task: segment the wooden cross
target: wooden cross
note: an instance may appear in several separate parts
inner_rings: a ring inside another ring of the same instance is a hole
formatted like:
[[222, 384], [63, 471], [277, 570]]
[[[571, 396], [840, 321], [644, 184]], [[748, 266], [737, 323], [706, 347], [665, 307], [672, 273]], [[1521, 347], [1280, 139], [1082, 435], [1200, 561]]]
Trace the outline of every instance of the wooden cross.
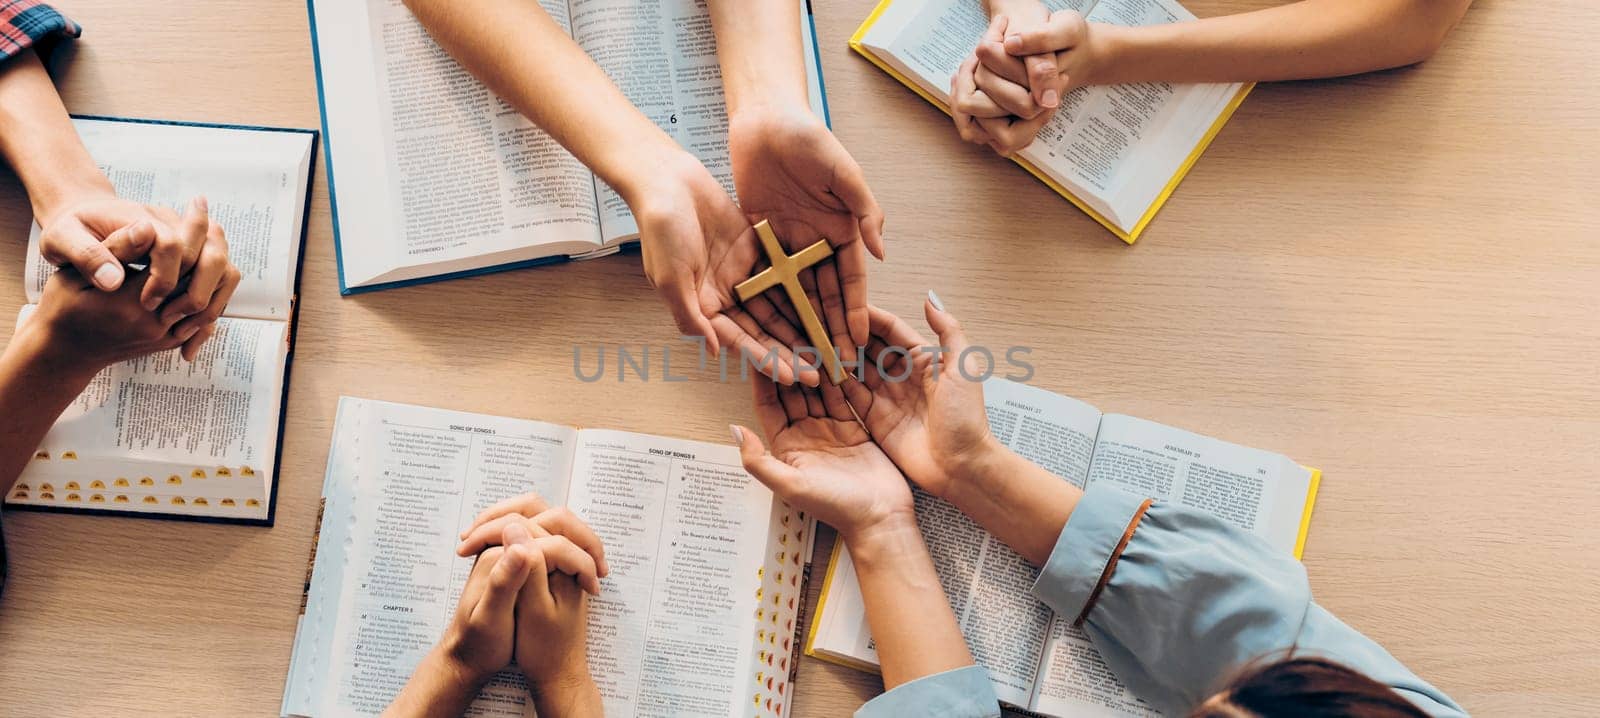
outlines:
[[753, 227], [772, 266], [735, 286], [735, 294], [741, 302], [746, 302], [775, 286], [782, 286], [795, 309], [812, 346], [819, 351], [831, 382], [836, 385], [845, 381], [845, 374], [828, 334], [799, 281], [798, 273], [832, 255], [833, 250], [826, 240], [820, 240], [793, 255], [786, 254], [766, 220], [762, 220]]

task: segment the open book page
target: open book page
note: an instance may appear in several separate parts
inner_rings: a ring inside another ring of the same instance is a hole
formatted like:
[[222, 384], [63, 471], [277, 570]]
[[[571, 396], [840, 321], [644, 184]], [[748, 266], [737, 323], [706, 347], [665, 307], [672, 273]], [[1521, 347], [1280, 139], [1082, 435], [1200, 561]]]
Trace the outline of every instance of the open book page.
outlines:
[[281, 322], [223, 317], [216, 324], [217, 331], [193, 362], [182, 361], [177, 350], [154, 354], [113, 365], [99, 373], [61, 416], [40, 445], [40, 451], [74, 451], [81, 457], [125, 458], [204, 465], [269, 467], [276, 435], [286, 324]]
[[[791, 662], [789, 639], [776, 637], [775, 627], [793, 624], [804, 584], [798, 581], [777, 589], [770, 582], [777, 570], [803, 571], [800, 549], [799, 521], [765, 488], [743, 470], [736, 448], [614, 431], [581, 431], [568, 507], [589, 523], [604, 542], [611, 571], [603, 595], [590, 602], [590, 668], [603, 696], [607, 716], [751, 715], [756, 671], [786, 682]], [[757, 628], [758, 614], [768, 625]]]
[[[1052, 616], [1050, 609], [1031, 595], [1038, 571], [950, 504], [916, 490], [918, 522], [947, 595], [976, 662], [987, 668], [1000, 700], [1023, 708], [1029, 705]], [[1070, 398], [1005, 380], [993, 379], [983, 384], [990, 429], [1009, 448], [1080, 487], [1088, 471], [1101, 413], [1094, 407]], [[841, 552], [829, 585], [813, 649], [864, 664], [878, 664], [849, 552]]]
[[[734, 192], [727, 140], [728, 123], [714, 32], [704, 0], [572, 0], [572, 33], [578, 43], [612, 79], [635, 106], [697, 158], [730, 194]], [[603, 235], [608, 243], [636, 239], [638, 227], [622, 198], [603, 182], [596, 182]], [[795, 19], [800, 24], [813, 112], [822, 117], [820, 78], [811, 40], [811, 23], [803, 13]]]
[[[311, 157], [312, 134], [78, 118], [72, 122], [92, 157], [110, 180], [118, 196], [134, 202], [171, 208], [181, 215], [192, 197], [207, 196], [211, 219], [225, 229], [230, 259], [241, 271], [241, 281], [226, 311], [231, 316], [284, 320], [288, 318], [299, 255], [304, 202]], [[31, 230], [25, 276], [28, 301], [37, 302], [54, 267], [45, 262], [39, 251], [40, 229], [36, 222]]]
[[[1294, 551], [1312, 473], [1279, 454], [1236, 445], [1142, 419], [1113, 414], [1103, 417], [1088, 483], [1111, 483], [1127, 491], [1208, 511], [1265, 539], [1285, 552]], [[1154, 715], [1153, 709], [1133, 696], [1112, 674], [1083, 631], [1069, 625], [1074, 617], [1057, 616], [1034, 703], [1036, 710], [1053, 715]]]
[[[449, 622], [474, 560], [454, 555], [459, 533], [484, 508], [501, 499], [536, 490], [557, 505], [566, 494], [575, 430], [542, 423], [371, 401], [344, 399], [329, 466], [345, 474], [327, 478], [322, 544], [338, 541], [328, 561], [319, 556], [300, 636], [291, 678], [298, 683], [286, 688], [285, 711], [317, 716], [376, 715], [391, 701]], [[482, 691], [468, 715], [530, 716], [521, 677], [513, 670], [502, 673]]]
[[[592, 174], [559, 144], [484, 86], [442, 50], [400, 0], [318, 1], [312, 2], [339, 229], [342, 268], [347, 286], [397, 281], [541, 257], [586, 252], [599, 247], [600, 235]], [[563, 26], [568, 18], [566, 2], [545, 0], [540, 4]]]
[[[573, 0], [572, 32], [575, 39], [639, 110], [698, 158], [730, 194], [733, 190], [727, 143], [727, 120], [713, 28], [705, 4], [696, 0]], [[603, 182], [596, 181], [603, 235], [608, 242], [623, 241], [636, 237], [638, 228], [623, 198]]]
[[[1079, 87], [1066, 95], [1056, 116], [1040, 130], [1037, 140], [1018, 155], [1124, 231], [1132, 230], [1238, 91], [1239, 85], [1184, 85], [1165, 83], [1142, 83], [1122, 86]], [[889, 6], [861, 40], [867, 49], [942, 103], [949, 104], [949, 81], [981, 37], [989, 21], [979, 0], [898, 0]], [[1136, 26], [1193, 19], [1191, 14], [1171, 0], [1048, 0], [1043, 3], [1052, 11], [1071, 9], [1084, 13], [1090, 21]]]
[[1281, 454], [1249, 448], [1134, 417], [1110, 414], [1103, 420], [1089, 483], [1108, 482], [1133, 492], [1213, 513], [1221, 518], [1259, 536], [1286, 553], [1292, 552], [1297, 539], [1312, 473]]

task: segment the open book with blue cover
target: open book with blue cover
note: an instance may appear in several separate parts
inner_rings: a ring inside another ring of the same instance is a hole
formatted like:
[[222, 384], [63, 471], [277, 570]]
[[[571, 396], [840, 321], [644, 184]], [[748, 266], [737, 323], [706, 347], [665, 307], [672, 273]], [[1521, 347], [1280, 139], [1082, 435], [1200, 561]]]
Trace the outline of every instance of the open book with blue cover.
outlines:
[[[638, 229], [624, 200], [549, 136], [470, 75], [434, 42], [409, 10], [395, 0], [309, 0], [328, 155], [329, 183], [343, 294], [613, 253], [638, 239]], [[541, 4], [614, 81], [633, 104], [695, 156], [732, 192], [725, 107], [713, 30], [704, 4], [695, 0], [544, 0]], [[809, 11], [797, 18], [804, 36], [811, 103], [817, 115], [827, 118]]]
[[[60, 416], [5, 497], [6, 506], [82, 512], [105, 512], [271, 524], [296, 308], [301, 251], [317, 137], [316, 131], [82, 117], [73, 122], [87, 149], [122, 199], [181, 210], [196, 195], [207, 196], [211, 219], [225, 229], [230, 261], [241, 271], [241, 283], [194, 362], [182, 361], [176, 349], [119, 363], [104, 369]], [[24, 274], [28, 304], [19, 311], [18, 325], [29, 320], [56, 268], [40, 256], [40, 227], [34, 222]]]

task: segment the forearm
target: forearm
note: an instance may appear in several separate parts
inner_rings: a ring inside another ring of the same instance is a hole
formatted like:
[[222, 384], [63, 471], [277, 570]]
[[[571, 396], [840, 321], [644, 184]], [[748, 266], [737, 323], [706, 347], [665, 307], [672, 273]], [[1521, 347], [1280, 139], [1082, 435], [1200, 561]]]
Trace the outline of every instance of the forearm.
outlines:
[[597, 686], [585, 667], [581, 674], [571, 677], [529, 682], [537, 714], [542, 718], [601, 718], [604, 714], [604, 705]]
[[48, 225], [56, 212], [86, 194], [111, 194], [113, 189], [83, 145], [57, 92], [42, 64], [32, 50], [27, 50], [0, 66], [0, 154], [21, 180], [28, 192], [34, 213], [42, 225]]
[[752, 106], [769, 105], [804, 108], [808, 106], [806, 69], [799, 22], [801, 15], [799, 0], [708, 0], [729, 116], [735, 116]]
[[1135, 27], [1091, 24], [1089, 46], [1104, 48], [1087, 80], [1095, 85], [1150, 81], [1195, 82], [1271, 81], [1343, 76], [1416, 63], [1431, 55], [1465, 11], [1471, 0], [1305, 0], [1252, 12], [1186, 22]]
[[53, 350], [34, 322], [20, 327], [0, 357], [0, 438], [0, 487], [10, 487], [23, 470], [48, 431], [62, 412], [83, 390], [95, 374], [95, 369], [84, 364], [79, 358], [64, 356]]
[[1083, 493], [1081, 489], [1011, 451], [991, 438], [991, 446], [978, 461], [958, 472], [945, 498], [986, 530], [1036, 566], [1042, 566], [1049, 557], [1063, 528]]
[[405, 0], [407, 4], [439, 44], [476, 77], [551, 136], [628, 200], [638, 195], [650, 170], [683, 152], [676, 142], [636, 109], [609, 78], [538, 3], [521, 0]]
[[885, 690], [916, 679], [973, 664], [972, 659], [922, 538], [914, 522], [908, 520], [905, 525], [847, 538], [846, 543], [854, 563], [864, 601], [867, 618], [879, 658]]
[[383, 713], [383, 718], [455, 718], [462, 716], [481, 688], [482, 681], [470, 676], [435, 650], [419, 664], [401, 692]]

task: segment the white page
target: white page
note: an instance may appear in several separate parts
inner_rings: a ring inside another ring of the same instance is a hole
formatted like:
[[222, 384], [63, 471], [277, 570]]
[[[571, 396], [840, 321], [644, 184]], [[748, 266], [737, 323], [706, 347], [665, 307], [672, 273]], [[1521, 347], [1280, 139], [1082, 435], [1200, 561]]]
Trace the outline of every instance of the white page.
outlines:
[[[368, 401], [369, 412], [355, 436], [340, 435], [335, 441], [357, 445], [350, 481], [355, 482], [344, 570], [337, 574], [342, 594], [325, 629], [327, 675], [307, 689], [315, 716], [376, 715], [392, 700], [449, 622], [474, 559], [454, 556], [459, 534], [482, 509], [501, 499], [536, 490], [557, 505], [566, 492], [574, 430], [559, 425]], [[475, 701], [470, 715], [521, 716], [530, 714], [521, 678], [512, 670], [500, 674]]]
[[[1309, 487], [1310, 472], [1281, 455], [1237, 445], [1141, 419], [1120, 415], [1107, 415], [1103, 418], [1088, 483], [1109, 483], [1131, 492], [1210, 512], [1269, 541], [1284, 552], [1293, 552]], [[1069, 626], [1073, 617], [1057, 616], [1035, 703], [1036, 710], [1053, 715], [1155, 715], [1151, 708], [1133, 696], [1110, 671], [1083, 631]]]
[[[65, 410], [40, 445], [40, 450], [60, 454], [69, 450], [84, 458], [126, 459], [176, 463], [188, 466], [247, 466], [270, 475], [278, 425], [286, 326], [283, 322], [222, 317], [217, 323], [217, 333], [206, 343], [194, 362], [182, 361], [176, 349], [116, 364], [97, 374], [86, 389]], [[27, 305], [19, 315], [19, 324], [28, 320], [36, 305]]]
[[[1036, 140], [1018, 154], [1124, 230], [1131, 231], [1241, 86], [1144, 83], [1122, 86], [1081, 87], [1066, 94], [1057, 115], [1041, 129]], [[981, 37], [989, 21], [979, 0], [896, 0], [862, 39], [866, 47], [929, 93], [948, 104], [950, 79]], [[1194, 19], [1176, 2], [1152, 0], [1056, 0], [1044, 3], [1052, 10], [1074, 9], [1084, 13], [1090, 21], [1129, 25]]]
[[[598, 248], [600, 240], [592, 174], [558, 143], [486, 88], [442, 50], [400, 0], [369, 0], [341, 3], [322, 0], [313, 3], [339, 230], [342, 269], [347, 287], [403, 280], [547, 256], [580, 253]], [[566, 3], [546, 0], [540, 4], [560, 23], [566, 20]]]
[[[731, 196], [734, 192], [727, 142], [728, 121], [712, 22], [703, 0], [573, 0], [572, 35], [637, 108], [700, 161]], [[597, 181], [599, 207], [605, 240], [612, 243], [637, 239], [638, 227], [623, 199], [603, 182]], [[810, 19], [801, 9], [802, 48], [812, 109], [820, 118], [825, 114], [820, 86], [820, 72], [813, 47]], [[658, 32], [642, 33], [641, 28], [662, 29]]]
[[[613, 431], [581, 431], [569, 505], [604, 541], [611, 572], [602, 595], [590, 602], [590, 667], [604, 700], [607, 716], [745, 715], [751, 712], [750, 685], [758, 651], [756, 644], [756, 593], [763, 583], [776, 505], [772, 493], [744, 472], [736, 448]], [[763, 593], [764, 608], [794, 614], [801, 599], [801, 583], [780, 594]], [[767, 671], [788, 671], [786, 652]]]
[[341, 396], [338, 405], [319, 507], [318, 528], [313, 537], [311, 566], [308, 573], [280, 712], [280, 716], [315, 716], [332, 657], [332, 622], [341, 604], [353, 596], [343, 580], [353, 546], [350, 532], [354, 523], [353, 500], [358, 482], [363, 428], [371, 412], [367, 400]]
[[1120, 415], [1105, 416], [1089, 482], [1109, 482], [1127, 490], [1213, 513], [1226, 521], [1259, 536], [1286, 553], [1292, 551], [1298, 535], [1311, 477], [1311, 472], [1280, 454], [1238, 445], [1141, 419]]
[[[230, 261], [241, 271], [241, 281], [227, 309], [228, 315], [268, 319], [288, 319], [298, 259], [312, 135], [303, 133], [155, 124], [111, 120], [73, 119], [74, 126], [95, 161], [110, 180], [120, 198], [143, 204], [170, 207], [181, 215], [192, 197], [206, 195], [211, 219], [225, 229]], [[39, 254], [39, 226], [32, 224], [25, 277], [28, 300], [37, 302], [53, 269]]]
[[[1020, 707], [1029, 705], [1052, 616], [1049, 609], [1030, 592], [1038, 571], [950, 504], [916, 490], [918, 522], [953, 609], [976, 662], [986, 667], [1001, 700]], [[993, 378], [984, 384], [985, 403], [992, 433], [1014, 451], [1080, 487], [1087, 473], [1100, 418], [1099, 410], [1083, 402], [1017, 383]], [[842, 552], [825, 600], [823, 622], [812, 648], [873, 665], [878, 663], [853, 566], [847, 552]]]

